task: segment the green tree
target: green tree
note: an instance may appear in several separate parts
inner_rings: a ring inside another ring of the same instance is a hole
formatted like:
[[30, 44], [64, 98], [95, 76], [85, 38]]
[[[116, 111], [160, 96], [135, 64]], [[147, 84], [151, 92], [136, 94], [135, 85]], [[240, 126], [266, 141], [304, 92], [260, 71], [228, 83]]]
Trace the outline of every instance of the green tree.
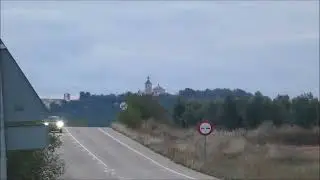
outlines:
[[165, 109], [161, 106], [157, 100], [153, 99], [153, 97], [148, 95], [140, 96], [132, 94], [133, 95], [128, 95], [126, 99], [126, 102], [136, 109], [138, 109], [140, 113], [142, 119], [146, 120], [150, 118], [155, 118], [153, 119], [159, 120], [163, 119], [166, 113]]
[[255, 93], [255, 95], [249, 102], [246, 113], [246, 122], [249, 128], [254, 128], [258, 126], [262, 123], [263, 119], [264, 112], [263, 108], [264, 98], [262, 94], [259, 91]]
[[128, 104], [128, 108], [126, 110], [122, 111], [118, 114], [118, 121], [124, 124], [128, 127], [133, 128], [138, 128], [140, 127], [142, 123], [141, 114], [138, 108], [133, 107], [131, 104]]
[[185, 111], [182, 116], [182, 118], [185, 124], [182, 126], [187, 127], [191, 125], [195, 125], [200, 121], [203, 119], [204, 115], [203, 109], [202, 108], [202, 104], [200, 102], [194, 101], [189, 101], [187, 104], [186, 102]]
[[183, 126], [182, 123], [183, 125], [183, 120], [182, 118], [184, 117], [182, 117], [186, 110], [186, 106], [185, 103], [182, 98], [178, 98], [176, 104], [174, 105], [173, 112], [173, 117], [175, 124], [177, 124], [181, 126]]
[[222, 121], [224, 126], [228, 129], [234, 129], [240, 126], [240, 123], [243, 123], [238, 121], [242, 119], [240, 119], [237, 110], [237, 106], [236, 102], [235, 97], [230, 95], [226, 97], [223, 106], [223, 110]]
[[315, 99], [311, 93], [306, 93], [308, 94], [304, 94], [297, 97], [292, 100], [292, 106], [294, 117], [294, 123], [299, 126], [306, 128], [309, 128], [317, 124], [317, 99]]
[[273, 100], [272, 105], [272, 112], [271, 112], [273, 124], [277, 126], [281, 126], [279, 125], [290, 123], [291, 119], [292, 119], [291, 114], [291, 106], [290, 97], [287, 95], [279, 95]]
[[204, 113], [204, 118], [209, 120], [209, 121], [214, 124], [218, 124], [222, 123], [220, 121], [220, 117], [219, 117], [221, 113], [220, 112], [221, 107], [219, 103], [217, 102], [212, 101], [208, 103], [203, 107], [205, 112]]

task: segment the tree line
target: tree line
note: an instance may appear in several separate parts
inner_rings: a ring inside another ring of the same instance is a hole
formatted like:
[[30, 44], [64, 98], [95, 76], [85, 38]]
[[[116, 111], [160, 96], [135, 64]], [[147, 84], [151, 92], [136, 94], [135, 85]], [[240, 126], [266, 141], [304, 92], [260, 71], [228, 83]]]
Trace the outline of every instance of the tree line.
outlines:
[[[128, 95], [126, 101], [128, 104], [128, 110], [120, 113], [117, 119], [133, 127], [138, 126], [143, 121], [152, 118], [164, 122], [164, 121], [183, 128], [187, 128], [196, 124], [205, 119], [210, 121], [220, 128], [231, 130], [241, 128], [252, 129], [257, 127], [267, 121], [271, 122], [276, 126], [280, 126], [285, 124], [290, 125], [296, 125], [305, 128], [311, 128], [315, 126], [319, 126], [319, 110], [320, 104], [319, 100], [310, 93], [306, 93], [290, 99], [289, 95], [279, 95], [273, 99], [258, 92], [254, 94], [244, 93], [239, 94], [239, 90], [233, 91], [229, 91], [223, 95], [217, 96], [214, 98], [203, 98], [203, 91], [201, 98], [197, 97], [197, 92], [188, 89], [177, 96], [171, 110], [167, 109], [159, 104], [159, 100], [163, 99], [164, 96], [157, 97], [133, 95]], [[187, 92], [195, 92], [194, 96], [193, 94]]]
[[319, 100], [310, 93], [303, 94], [293, 98], [291, 98], [287, 95], [279, 95], [273, 99], [267, 96], [263, 96], [261, 92], [257, 92], [251, 96], [238, 96], [235, 94], [229, 94], [223, 99], [212, 100], [205, 102], [194, 100], [187, 100], [180, 97], [174, 107], [173, 116], [175, 123], [183, 127], [190, 125], [194, 125], [200, 121], [198, 120], [207, 119], [219, 127], [225, 128], [230, 130], [240, 128], [255, 128], [266, 121], [271, 121], [276, 126], [280, 126], [284, 124], [296, 125], [305, 128], [309, 128], [319, 125], [319, 107], [320, 105]]
[[[166, 94], [155, 96], [140, 95], [133, 93], [127, 93], [119, 95], [110, 94], [108, 95], [93, 95], [88, 92], [80, 92], [80, 96], [79, 100], [69, 102], [65, 102], [60, 105], [55, 104], [51, 104], [51, 113], [60, 113], [72, 119], [87, 119], [88, 123], [99, 125], [106, 125], [116, 119], [130, 119], [126, 121], [135, 121], [140, 122], [145, 119], [152, 118], [167, 122], [182, 127], [188, 127], [197, 124], [200, 120], [207, 119], [219, 127], [228, 129], [243, 128], [254, 128], [266, 121], [271, 121], [274, 125], [279, 126], [285, 124], [297, 125], [305, 128], [309, 128], [319, 124], [319, 99], [315, 97], [310, 93], [305, 93], [295, 97], [291, 98], [287, 95], [279, 95], [273, 99], [264, 95], [259, 91], [253, 94], [240, 89], [233, 90], [220, 88], [211, 90], [207, 89], [202, 91], [188, 88], [180, 91], [178, 95]], [[128, 111], [132, 114], [120, 113], [119, 104], [125, 101], [129, 104]]]

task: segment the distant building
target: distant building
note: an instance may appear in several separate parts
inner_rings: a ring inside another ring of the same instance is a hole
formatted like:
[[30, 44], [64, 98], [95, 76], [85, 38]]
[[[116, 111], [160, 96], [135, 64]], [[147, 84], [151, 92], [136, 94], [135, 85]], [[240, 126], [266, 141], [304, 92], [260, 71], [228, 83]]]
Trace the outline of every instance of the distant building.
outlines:
[[49, 99], [43, 98], [45, 99], [41, 99], [44, 104], [45, 104], [47, 108], [50, 108], [50, 104], [53, 103], [60, 105], [62, 104], [63, 100], [61, 99]]
[[139, 96], [143, 95], [145, 93], [143, 91], [139, 90], [138, 93]]
[[70, 94], [69, 93], [65, 93], [64, 96], [64, 100], [66, 101], [70, 101], [71, 97], [70, 99]]
[[[159, 84], [154, 88], [152, 88], [152, 84], [150, 80], [150, 78], [148, 75], [147, 80], [145, 83], [145, 89], [143, 93], [143, 94], [154, 95], [154, 96], [158, 96], [165, 93], [165, 89], [160, 86]], [[142, 94], [142, 92], [139, 90], [138, 94]]]
[[158, 84], [153, 90], [153, 95], [158, 96], [165, 93], [165, 89], [163, 88]]
[[150, 80], [150, 78], [148, 75], [147, 80], [145, 83], [145, 94], [151, 95], [152, 93], [152, 84]]

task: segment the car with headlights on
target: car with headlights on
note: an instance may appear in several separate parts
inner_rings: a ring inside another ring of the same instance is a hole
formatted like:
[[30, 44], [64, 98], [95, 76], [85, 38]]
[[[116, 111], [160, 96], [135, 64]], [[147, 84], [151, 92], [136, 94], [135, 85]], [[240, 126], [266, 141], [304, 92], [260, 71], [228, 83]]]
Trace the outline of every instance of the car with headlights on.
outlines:
[[57, 132], [62, 133], [62, 129], [64, 126], [64, 122], [62, 118], [58, 116], [49, 116], [48, 118], [44, 120], [43, 124], [49, 128], [49, 132]]

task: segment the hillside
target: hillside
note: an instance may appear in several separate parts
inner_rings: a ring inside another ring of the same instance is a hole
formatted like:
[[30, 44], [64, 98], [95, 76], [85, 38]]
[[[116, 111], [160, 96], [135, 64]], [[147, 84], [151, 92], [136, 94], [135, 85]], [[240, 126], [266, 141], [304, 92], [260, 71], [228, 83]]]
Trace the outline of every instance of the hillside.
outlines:
[[[257, 91], [254, 95], [237, 97], [233, 95], [227, 95], [224, 99], [218, 98], [211, 100], [200, 98], [189, 98], [177, 97], [172, 110], [172, 117], [168, 119], [162, 116], [163, 108], [158, 102], [161, 97], [153, 98], [149, 96], [141, 96], [131, 95], [127, 96], [128, 109], [119, 112], [116, 122], [112, 123], [112, 128], [148, 147], [156, 152], [166, 156], [176, 162], [188, 167], [216, 177], [230, 179], [241, 179], [241, 180], [262, 178], [267, 179], [319, 179], [319, 117], [318, 113], [319, 101], [310, 94], [305, 94], [292, 98], [288, 96], [279, 96], [273, 99], [265, 96]], [[217, 126], [214, 132], [207, 137], [206, 156], [204, 158], [204, 137], [197, 132], [196, 125], [203, 119], [207, 119]]]
[[[51, 113], [66, 117], [70, 126], [111, 126], [116, 130], [181, 164], [213, 176], [240, 179], [248, 179], [262, 177], [269, 179], [299, 178], [303, 179], [318, 179], [319, 159], [319, 100], [309, 93], [291, 98], [287, 95], [280, 95], [272, 99], [259, 92], [253, 94], [240, 90], [219, 89], [200, 91], [186, 88], [177, 95], [164, 94], [159, 96], [143, 96], [131, 93], [119, 95], [92, 95], [88, 92], [80, 92], [80, 99], [68, 102], [63, 101], [61, 104], [51, 103]], [[208, 137], [208, 155], [209, 159], [203, 160], [203, 139], [194, 128], [204, 118], [216, 125], [215, 134]], [[125, 101], [128, 105], [128, 109], [123, 111], [119, 109], [119, 104]]]

